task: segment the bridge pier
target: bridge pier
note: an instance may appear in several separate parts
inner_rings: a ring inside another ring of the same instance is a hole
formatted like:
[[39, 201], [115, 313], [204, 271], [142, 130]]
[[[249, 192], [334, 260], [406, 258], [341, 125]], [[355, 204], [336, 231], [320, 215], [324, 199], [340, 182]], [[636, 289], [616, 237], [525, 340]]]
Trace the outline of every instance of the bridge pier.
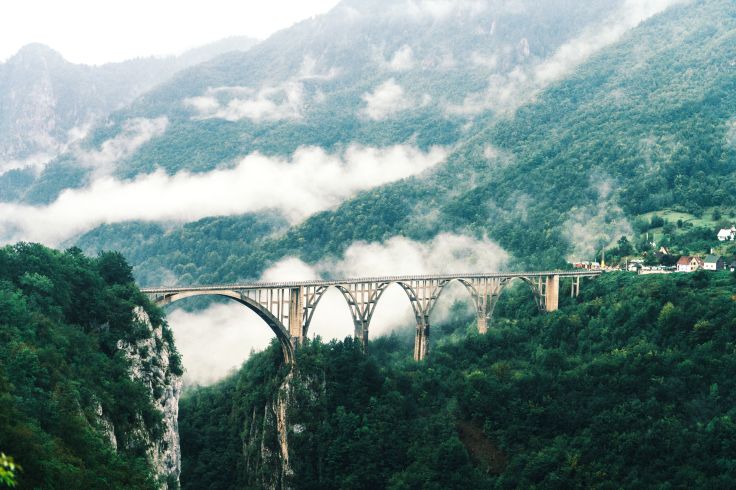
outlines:
[[571, 297], [575, 298], [579, 296], [580, 292], [580, 277], [573, 277], [571, 281], [572, 282], [571, 289]]
[[362, 346], [363, 351], [367, 352], [368, 341], [369, 335], [369, 321], [362, 319], [354, 319], [354, 339], [360, 342]]
[[551, 275], [546, 278], [545, 291], [545, 311], [550, 312], [557, 311], [559, 307], [559, 285], [560, 275]]
[[304, 306], [303, 305], [304, 292], [302, 287], [293, 287], [289, 289], [289, 300], [288, 304], [289, 308], [288, 321], [288, 327], [292, 345], [295, 350], [300, 345], [301, 345], [304, 339], [305, 331], [303, 327], [303, 318], [302, 314]]
[[429, 340], [430, 328], [428, 315], [423, 315], [421, 319], [418, 321], [416, 329], [414, 351], [414, 361], [420, 361], [426, 359], [429, 353]]

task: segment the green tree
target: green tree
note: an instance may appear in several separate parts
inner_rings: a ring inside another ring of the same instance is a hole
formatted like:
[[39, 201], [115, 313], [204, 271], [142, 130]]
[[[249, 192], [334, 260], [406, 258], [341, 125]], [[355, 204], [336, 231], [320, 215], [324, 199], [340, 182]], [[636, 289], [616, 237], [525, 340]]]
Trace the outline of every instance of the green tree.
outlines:
[[23, 469], [14, 462], [13, 458], [0, 451], [0, 486], [15, 487], [17, 484], [16, 472], [20, 471]]

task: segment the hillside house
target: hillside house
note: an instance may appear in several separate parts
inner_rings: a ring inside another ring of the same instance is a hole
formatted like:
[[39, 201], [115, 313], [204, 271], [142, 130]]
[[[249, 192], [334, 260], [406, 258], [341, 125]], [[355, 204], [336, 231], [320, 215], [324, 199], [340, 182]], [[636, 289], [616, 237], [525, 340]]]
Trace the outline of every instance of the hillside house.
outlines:
[[730, 264], [729, 268], [731, 272], [736, 272], [736, 261], [734, 261]]
[[720, 230], [717, 235], [718, 241], [736, 240], [736, 226], [732, 226], [729, 230], [725, 228]]
[[704, 267], [704, 261], [700, 257], [682, 256], [678, 261], [676, 265], [677, 269], [676, 268], [677, 272], [693, 272]]
[[691, 272], [693, 272], [704, 267], [704, 262], [702, 258], [698, 257], [692, 257], [691, 260], [690, 264], [691, 268]]
[[706, 256], [703, 262], [704, 262], [703, 269], [705, 270], [714, 271], [723, 270], [725, 267], [725, 263], [723, 257], [711, 254]]
[[690, 264], [691, 262], [692, 257], [688, 256], [682, 256], [677, 262], [676, 264], [677, 272], [691, 272]]

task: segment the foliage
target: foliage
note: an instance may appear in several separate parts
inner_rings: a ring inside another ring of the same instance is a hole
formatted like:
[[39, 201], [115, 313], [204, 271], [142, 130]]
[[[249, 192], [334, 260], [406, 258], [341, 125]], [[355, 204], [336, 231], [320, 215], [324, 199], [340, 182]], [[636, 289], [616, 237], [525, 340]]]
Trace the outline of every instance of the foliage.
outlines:
[[[118, 340], [134, 341], [151, 334], [137, 327], [133, 317], [134, 306], [142, 305], [156, 322], [161, 320], [161, 312], [150, 304], [131, 281], [130, 269], [119, 254], [105, 253], [95, 259], [86, 257], [75, 247], [60, 253], [35, 244], [22, 243], [0, 249], [0, 439], [5, 449], [23, 464], [23, 472], [16, 475], [19, 488], [71, 489], [106, 488], [155, 488], [145, 450], [134, 430], [142, 419], [151, 433], [156, 433], [162, 415], [152, 404], [146, 387], [131, 380], [128, 373], [128, 362], [117, 348]], [[112, 448], [101, 421], [102, 415], [113, 425], [117, 451]]]
[[[655, 277], [612, 272], [584, 285], [579, 299], [561, 298], [561, 311], [541, 315], [529, 304], [528, 287], [505, 293], [497, 310], [501, 315], [484, 337], [473, 333], [460, 341], [436, 342], [428, 361], [417, 365], [410, 359], [411, 344], [394, 336], [372, 340], [367, 357], [351, 338], [341, 342], [310, 341], [299, 351], [294, 396], [289, 414], [289, 443], [295, 488], [390, 489], [438, 488], [728, 488], [736, 484], [736, 410], [736, 382], [730, 374], [736, 367], [736, 277], [729, 273], [675, 274]], [[217, 386], [199, 389], [181, 402], [181, 431], [183, 454], [183, 488], [249, 488], [257, 471], [274, 471], [267, 466], [242, 474], [263, 448], [252, 439], [285, 374], [275, 368], [280, 354], [275, 344], [268, 351], [253, 356], [237, 374]], [[467, 325], [459, 320], [453, 330], [464, 331]], [[434, 333], [453, 331], [444, 327]]]
[[13, 487], [17, 485], [16, 472], [23, 470], [20, 466], [16, 464], [11, 456], [8, 456], [4, 453], [0, 452], [0, 485], [9, 487]]

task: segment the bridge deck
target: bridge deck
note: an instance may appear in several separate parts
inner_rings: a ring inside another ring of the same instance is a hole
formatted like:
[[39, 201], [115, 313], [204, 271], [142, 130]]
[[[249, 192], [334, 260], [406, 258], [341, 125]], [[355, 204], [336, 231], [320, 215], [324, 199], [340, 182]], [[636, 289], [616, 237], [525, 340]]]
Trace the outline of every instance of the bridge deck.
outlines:
[[309, 287], [329, 286], [350, 284], [398, 282], [410, 281], [433, 280], [472, 279], [495, 278], [510, 278], [521, 277], [528, 278], [554, 276], [567, 277], [594, 277], [600, 275], [603, 271], [587, 270], [570, 270], [566, 271], [512, 272], [473, 273], [465, 274], [441, 274], [390, 276], [320, 280], [281, 282], [255, 282], [236, 284], [223, 284], [203, 286], [188, 286], [141, 288], [141, 291], [148, 294], [199, 291], [239, 290], [258, 289], [270, 289], [291, 288], [304, 286]]

